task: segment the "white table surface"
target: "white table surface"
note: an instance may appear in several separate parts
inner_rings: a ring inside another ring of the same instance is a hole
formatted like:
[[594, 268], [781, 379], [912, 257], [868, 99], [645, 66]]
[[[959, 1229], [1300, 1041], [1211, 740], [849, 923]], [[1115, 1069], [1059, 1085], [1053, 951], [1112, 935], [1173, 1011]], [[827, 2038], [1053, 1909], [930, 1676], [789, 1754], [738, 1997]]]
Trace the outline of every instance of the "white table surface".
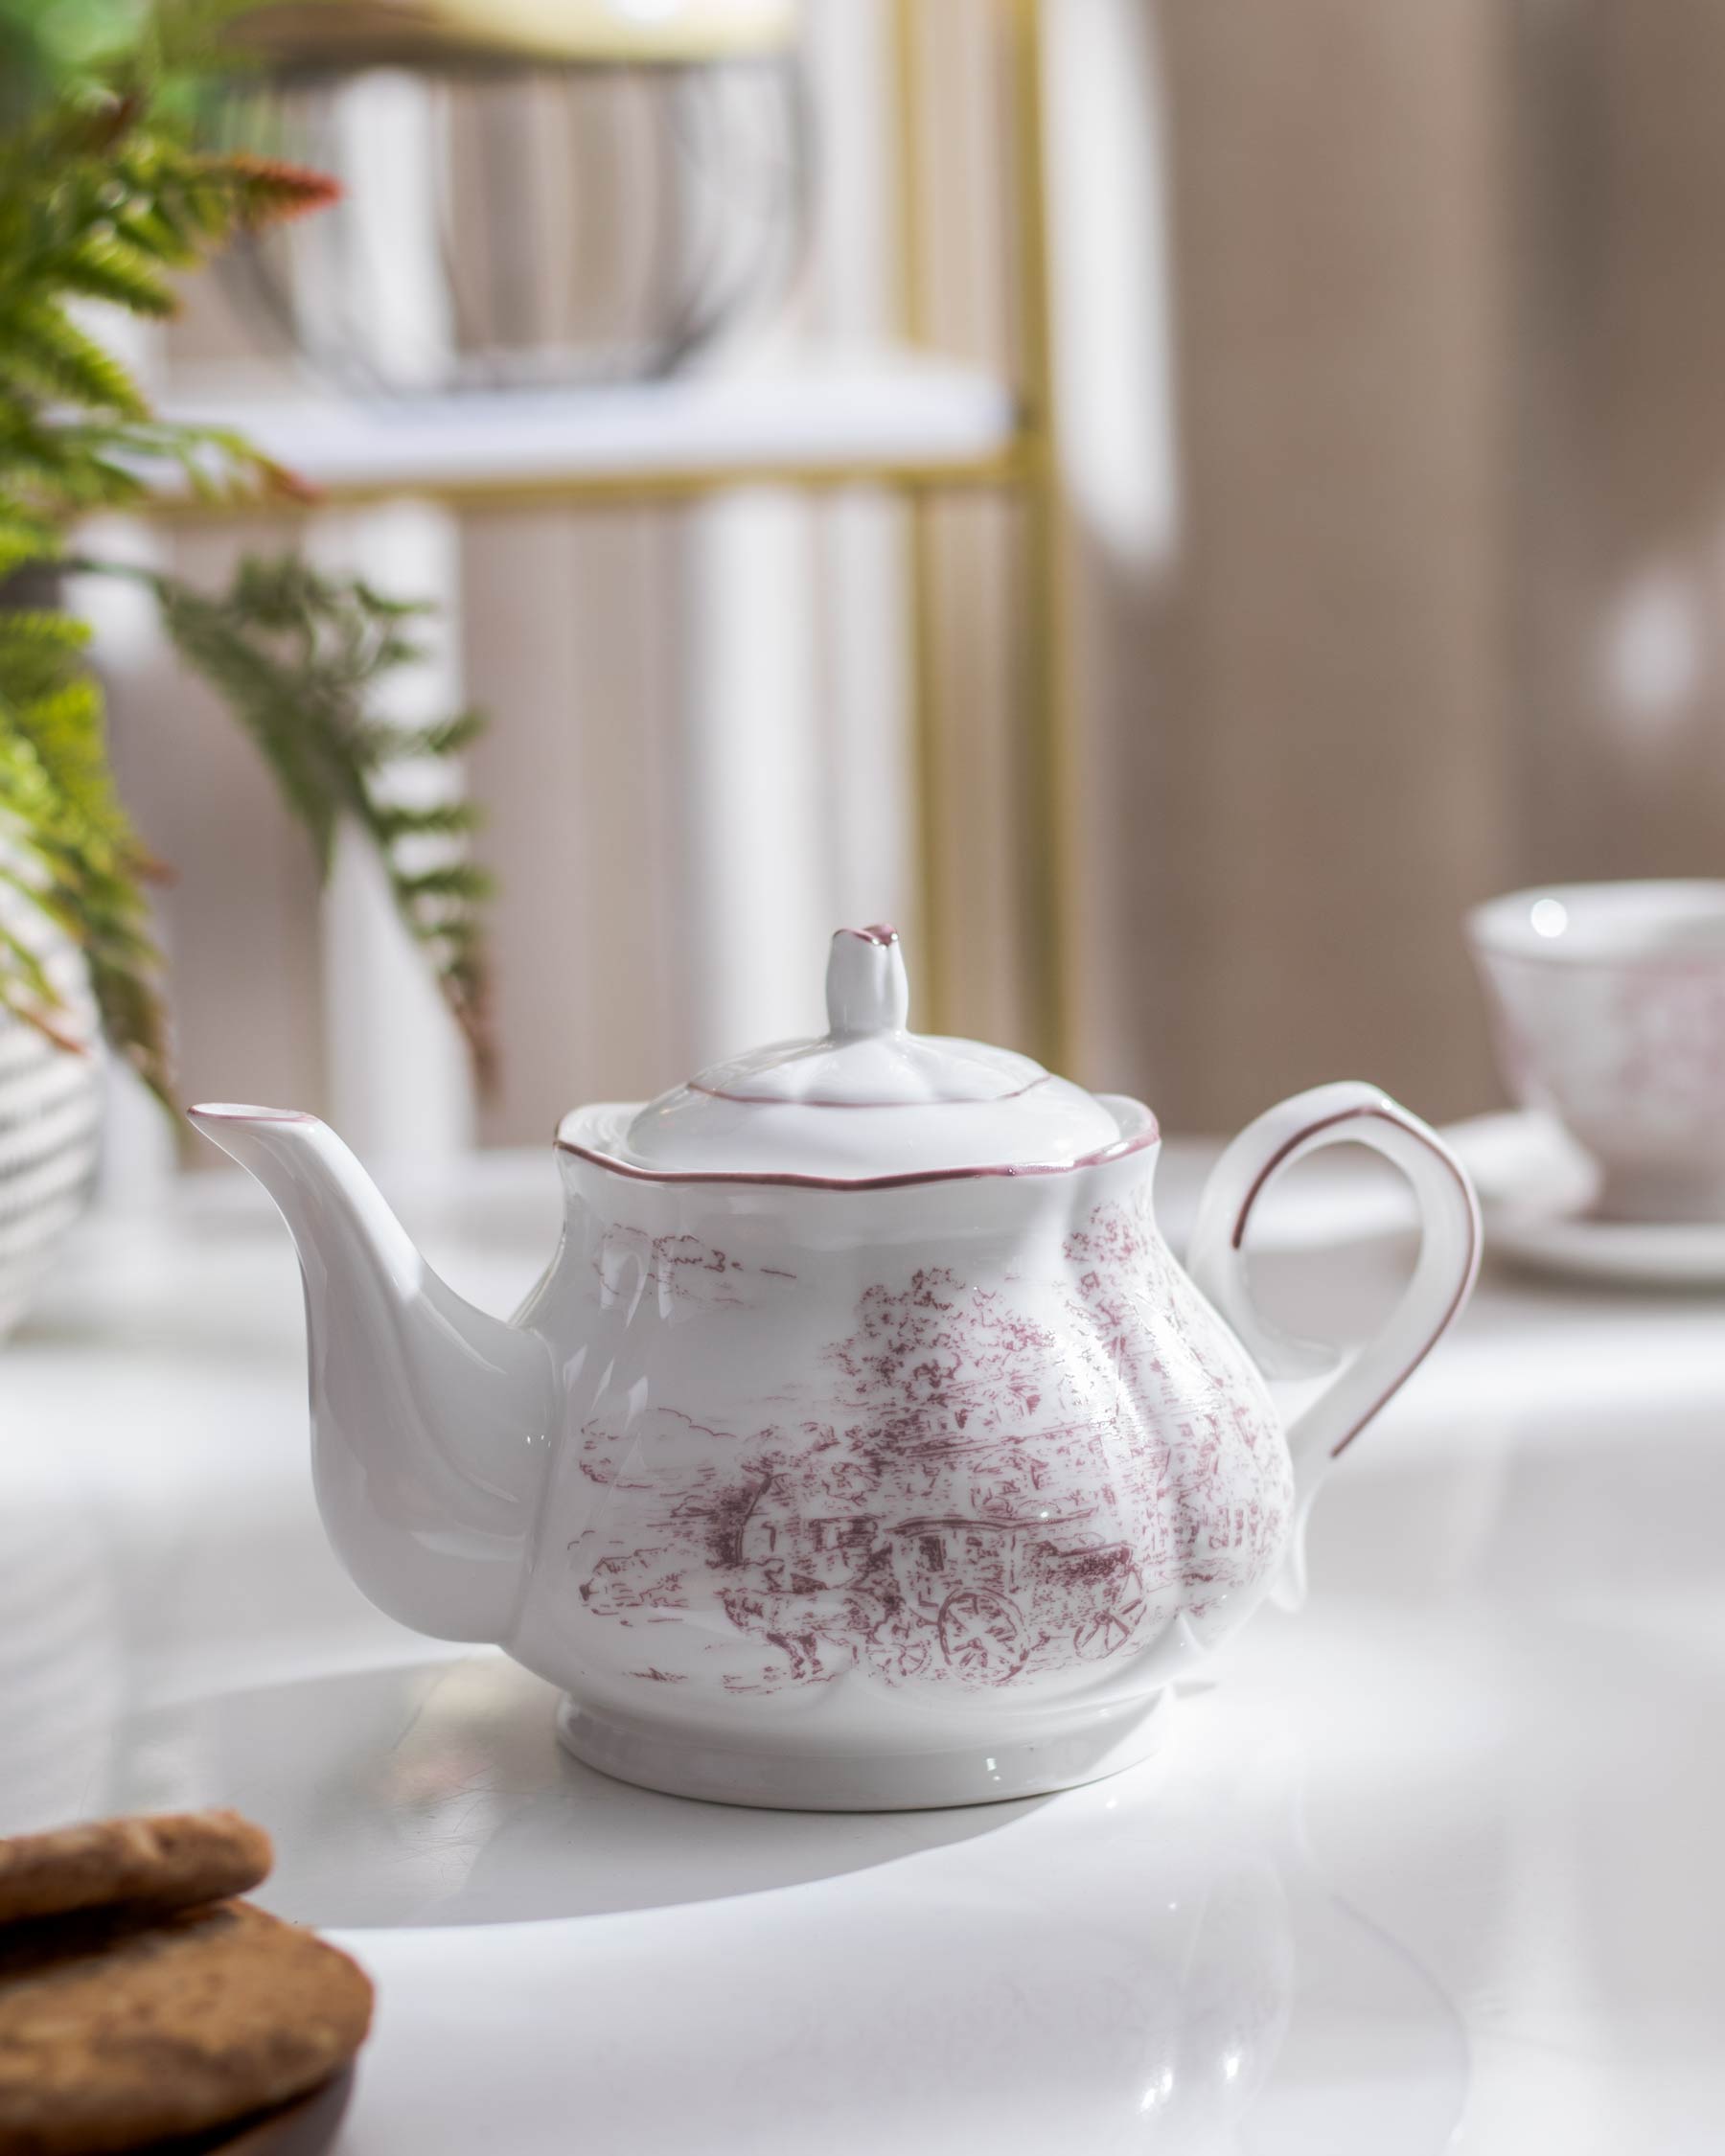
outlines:
[[[1717, 1852], [1725, 1798], [1725, 1302], [1564, 1291], [1489, 1273], [1461, 1329], [1339, 1469], [1314, 1519], [1311, 1602], [1296, 1619], [1267, 1612], [1179, 1709], [1167, 1751], [1142, 1770], [1056, 1799], [932, 1814], [848, 1818], [747, 1812], [641, 1794], [573, 1764], [554, 1744], [549, 1689], [495, 1656], [417, 1639], [368, 1608], [325, 1548], [309, 1490], [298, 1282], [285, 1233], [252, 1186], [216, 1175], [182, 1192], [169, 1217], [90, 1223], [31, 1329], [0, 1356], [0, 1829], [122, 1808], [228, 1801], [272, 1828], [280, 1866], [259, 1899], [334, 1932], [378, 1980], [380, 2015], [339, 2145], [345, 2156], [1033, 2156], [1150, 2150], [1314, 2156], [1686, 2155], [1725, 2148], [1725, 1945]], [[1292, 1318], [1379, 1307], [1407, 1250], [1394, 1202], [1378, 1181], [1313, 1167], [1266, 1222], [1265, 1295]], [[473, 1298], [506, 1309], [550, 1251], [557, 1205], [550, 1160], [502, 1156], [402, 1199], [434, 1263]], [[1163, 1211], [1178, 1240], [1201, 1157], [1177, 1147], [1163, 1169]]]

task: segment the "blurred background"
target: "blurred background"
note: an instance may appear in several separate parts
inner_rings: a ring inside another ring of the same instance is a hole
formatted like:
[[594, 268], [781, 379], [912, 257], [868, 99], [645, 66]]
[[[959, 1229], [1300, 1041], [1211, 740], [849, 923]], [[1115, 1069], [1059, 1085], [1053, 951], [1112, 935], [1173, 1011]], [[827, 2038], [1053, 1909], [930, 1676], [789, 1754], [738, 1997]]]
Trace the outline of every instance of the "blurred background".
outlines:
[[[1716, 872], [1725, 848], [1725, 11], [1710, 0], [825, 0], [459, 8], [462, 54], [367, 41], [377, 18], [438, 16], [367, 2], [290, 21], [230, 123], [341, 173], [345, 205], [190, 287], [184, 316], [127, 348], [170, 409], [234, 415], [328, 492], [294, 526], [313, 555], [445, 604], [426, 708], [471, 697], [494, 716], [465, 768], [494, 870], [497, 1085], [484, 1097], [363, 857], [341, 858], [329, 894], [250, 747], [167, 657], [148, 614], [109, 586], [92, 594], [126, 798], [177, 879], [163, 896], [185, 1094], [313, 1108], [377, 1156], [541, 1141], [572, 1103], [650, 1094], [716, 1055], [816, 1025], [824, 942], [840, 922], [892, 918], [907, 933], [919, 1024], [1024, 1046], [1086, 1083], [1148, 1096], [1171, 1129], [1223, 1133], [1296, 1087], [1357, 1073], [1445, 1119], [1497, 1097], [1458, 916], [1492, 890], [1545, 879]], [[109, 532], [115, 544], [212, 579], [264, 526], [183, 509]], [[124, 1153], [161, 1161], [167, 1141], [141, 1099]]]

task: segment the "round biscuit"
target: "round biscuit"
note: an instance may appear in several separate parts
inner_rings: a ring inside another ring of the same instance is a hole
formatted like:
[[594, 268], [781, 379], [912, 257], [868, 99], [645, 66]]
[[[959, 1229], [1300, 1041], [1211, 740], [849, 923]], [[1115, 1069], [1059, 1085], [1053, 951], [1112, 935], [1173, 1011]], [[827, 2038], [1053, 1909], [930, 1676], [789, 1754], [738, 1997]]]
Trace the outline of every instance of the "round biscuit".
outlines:
[[197, 2133], [280, 2103], [325, 2081], [355, 2055], [369, 2030], [373, 1988], [355, 1961], [315, 1936], [241, 1901], [173, 1915], [147, 1930], [90, 1915], [17, 1927], [0, 1937], [0, 2156], [106, 2156], [152, 2140]]
[[258, 1884], [268, 1872], [274, 1852], [264, 1829], [232, 1811], [211, 1810], [196, 1813], [125, 1818], [86, 1823], [48, 1832], [0, 1839], [0, 1925], [76, 1912], [124, 1907], [144, 1915], [228, 1898]]

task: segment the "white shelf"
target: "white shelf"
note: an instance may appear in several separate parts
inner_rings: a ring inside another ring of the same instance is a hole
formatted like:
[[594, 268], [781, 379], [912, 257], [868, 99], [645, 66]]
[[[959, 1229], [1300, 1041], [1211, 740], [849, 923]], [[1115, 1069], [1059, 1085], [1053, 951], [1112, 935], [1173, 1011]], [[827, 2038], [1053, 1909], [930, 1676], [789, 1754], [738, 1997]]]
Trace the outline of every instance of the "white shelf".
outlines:
[[449, 494], [623, 488], [630, 484], [756, 474], [806, 481], [877, 471], [964, 475], [1005, 457], [1016, 436], [1016, 406], [1008, 385], [979, 370], [910, 351], [889, 350], [600, 388], [345, 400], [323, 392], [201, 400], [183, 392], [171, 402], [171, 417], [237, 427], [264, 450], [333, 495], [420, 492]]

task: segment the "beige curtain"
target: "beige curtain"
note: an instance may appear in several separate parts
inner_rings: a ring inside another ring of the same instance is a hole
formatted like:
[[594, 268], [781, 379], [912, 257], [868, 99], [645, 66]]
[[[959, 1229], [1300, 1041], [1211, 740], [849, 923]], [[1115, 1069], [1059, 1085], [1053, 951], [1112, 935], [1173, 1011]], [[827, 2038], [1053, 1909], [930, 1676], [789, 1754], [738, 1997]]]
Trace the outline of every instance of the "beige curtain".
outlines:
[[1708, 0], [1460, 1], [1436, 9], [1363, 0], [1162, 0], [1149, 13], [1165, 134], [1181, 516], [1162, 575], [1124, 579], [1080, 516], [1075, 539], [1111, 683], [1087, 713], [1086, 753], [1099, 846], [1089, 909], [1123, 982], [1140, 963], [1152, 988], [1138, 1003], [1091, 1001], [1092, 1055], [1151, 1087], [1178, 1126], [1224, 1128], [1286, 1089], [1344, 1070], [1375, 1077], [1442, 1116], [1495, 1099], [1479, 1006], [1456, 931], [1462, 907], [1493, 888], [1544, 878], [1718, 872], [1725, 861], [1725, 675], [1719, 638], [1725, 508], [1724, 11]]
[[1506, 424], [1502, 12], [1487, 0], [1392, 9], [1368, 0], [1165, 0], [1145, 44], [1164, 122], [1178, 514], [1160, 574], [1125, 581], [1080, 523], [1079, 545], [1103, 594], [1092, 633], [1129, 641], [1109, 700], [1090, 716], [1095, 810], [1113, 865], [1091, 904], [1118, 952], [1115, 1044], [1176, 1127], [1226, 1129], [1292, 1088], [1343, 1074], [1373, 1077], [1438, 1115], [1480, 1104], [1486, 1090], [1483, 1044], [1457, 929], [1461, 907], [1515, 872], [1506, 842], [1506, 514], [1513, 496]]

